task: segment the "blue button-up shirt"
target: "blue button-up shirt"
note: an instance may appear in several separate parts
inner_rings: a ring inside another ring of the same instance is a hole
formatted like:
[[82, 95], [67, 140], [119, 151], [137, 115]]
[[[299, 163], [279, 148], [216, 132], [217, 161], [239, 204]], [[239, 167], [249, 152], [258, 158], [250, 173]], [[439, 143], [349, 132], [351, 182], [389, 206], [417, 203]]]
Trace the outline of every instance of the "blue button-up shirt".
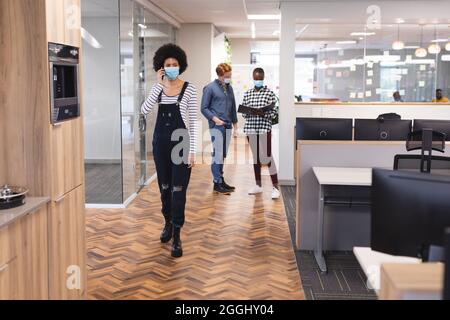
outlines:
[[216, 80], [204, 88], [203, 96], [201, 106], [201, 112], [209, 121], [210, 128], [214, 128], [215, 124], [212, 118], [217, 117], [223, 121], [229, 126], [238, 123], [236, 103], [233, 88], [229, 85], [223, 86], [218, 79]]

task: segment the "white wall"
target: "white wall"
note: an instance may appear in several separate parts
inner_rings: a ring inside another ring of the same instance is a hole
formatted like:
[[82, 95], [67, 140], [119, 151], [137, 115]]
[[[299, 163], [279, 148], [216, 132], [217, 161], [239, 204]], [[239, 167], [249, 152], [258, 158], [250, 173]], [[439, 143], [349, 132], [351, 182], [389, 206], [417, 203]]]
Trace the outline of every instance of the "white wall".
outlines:
[[251, 63], [251, 49], [250, 40], [248, 39], [243, 39], [233, 38], [235, 39], [230, 39], [232, 50], [232, 64], [235, 65], [247, 65]]
[[203, 133], [208, 130], [208, 125], [206, 119], [200, 114], [200, 106], [204, 87], [211, 82], [211, 77], [213, 58], [213, 50], [214, 28], [213, 24], [203, 23], [194, 24], [182, 24], [178, 34], [178, 44], [185, 50], [188, 57], [189, 68], [182, 77], [196, 86], [198, 92], [199, 116], [199, 124], [200, 128], [199, 133], [199, 137], [198, 152], [201, 153], [202, 149]]
[[216, 70], [215, 70], [218, 65], [222, 63], [226, 62], [227, 57], [225, 49], [225, 35], [226, 34], [222, 33], [214, 37], [213, 44], [213, 51], [211, 69], [211, 80], [213, 80], [217, 77]]
[[281, 26], [280, 53], [280, 146], [280, 161], [279, 176], [281, 184], [294, 184], [294, 150], [293, 119], [292, 114], [294, 106], [295, 78], [295, 41], [296, 39], [295, 24], [296, 13], [290, 10], [283, 2], [281, 8], [282, 15]]
[[85, 144], [85, 159], [91, 161], [121, 161], [121, 116], [120, 95], [119, 36], [118, 38], [119, 26], [117, 18], [83, 18], [82, 23], [83, 27], [95, 37], [103, 47], [97, 50], [85, 42], [83, 44], [83, 89]]

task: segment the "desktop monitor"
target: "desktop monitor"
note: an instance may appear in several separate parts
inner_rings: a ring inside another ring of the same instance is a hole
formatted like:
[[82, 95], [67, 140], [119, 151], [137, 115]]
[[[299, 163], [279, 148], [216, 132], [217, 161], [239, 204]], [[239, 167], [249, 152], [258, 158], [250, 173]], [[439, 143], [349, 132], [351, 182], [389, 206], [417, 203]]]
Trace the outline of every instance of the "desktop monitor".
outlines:
[[[450, 226], [450, 177], [440, 176], [434, 176], [429, 174], [408, 172], [391, 171], [379, 169], [374, 169], [373, 173], [371, 243], [373, 250], [393, 255], [417, 257], [421, 258], [425, 261], [439, 261], [443, 259], [441, 250], [444, 245], [444, 233], [446, 228]], [[433, 257], [434, 254], [439, 258]]]
[[388, 119], [382, 120], [377, 120], [355, 119], [355, 141], [406, 141], [408, 137], [412, 130], [412, 121], [408, 120], [392, 120]]
[[351, 119], [318, 118], [297, 118], [297, 123], [296, 127], [297, 133], [297, 140], [332, 140], [353, 141], [353, 120]]
[[446, 120], [422, 120], [418, 119], [414, 121], [414, 131], [421, 131], [425, 129], [431, 129], [434, 131], [440, 132], [445, 134], [446, 136], [446, 140], [450, 142], [450, 121]]

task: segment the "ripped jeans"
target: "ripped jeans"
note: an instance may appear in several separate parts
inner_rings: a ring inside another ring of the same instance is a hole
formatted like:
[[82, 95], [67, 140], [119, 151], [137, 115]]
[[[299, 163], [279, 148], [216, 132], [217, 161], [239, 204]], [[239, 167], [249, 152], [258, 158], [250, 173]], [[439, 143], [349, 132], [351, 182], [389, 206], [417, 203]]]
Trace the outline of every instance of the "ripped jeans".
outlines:
[[[156, 168], [161, 196], [162, 208], [162, 213], [167, 221], [171, 221], [176, 227], [183, 227], [185, 220], [185, 211], [187, 190], [189, 185], [192, 170], [188, 167], [189, 145], [189, 137], [182, 138], [181, 141], [172, 141], [172, 135], [174, 131], [181, 129], [185, 129], [178, 107], [174, 105], [164, 105], [159, 112], [153, 142], [153, 152]], [[176, 152], [176, 156], [182, 158], [182, 162], [180, 159], [172, 159], [174, 148], [178, 145], [184, 146], [180, 153]]]

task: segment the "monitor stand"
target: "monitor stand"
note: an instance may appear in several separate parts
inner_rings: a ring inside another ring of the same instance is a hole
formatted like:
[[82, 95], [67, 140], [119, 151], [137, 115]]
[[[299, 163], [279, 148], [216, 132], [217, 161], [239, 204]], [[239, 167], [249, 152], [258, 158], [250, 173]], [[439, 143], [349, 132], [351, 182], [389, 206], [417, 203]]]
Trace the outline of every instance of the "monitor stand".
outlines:
[[430, 245], [428, 246], [424, 246], [421, 251], [421, 257], [423, 260], [423, 262], [441, 262], [445, 261], [445, 248], [440, 246]]

